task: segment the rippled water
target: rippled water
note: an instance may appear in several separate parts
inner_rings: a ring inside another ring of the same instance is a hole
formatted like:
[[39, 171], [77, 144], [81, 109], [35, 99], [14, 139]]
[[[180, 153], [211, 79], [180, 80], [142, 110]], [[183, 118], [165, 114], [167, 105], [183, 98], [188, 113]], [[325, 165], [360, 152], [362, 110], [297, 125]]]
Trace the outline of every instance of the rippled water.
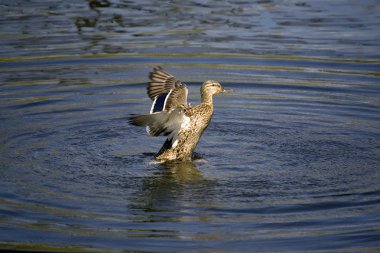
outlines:
[[[380, 53], [379, 39], [380, 11], [378, 1], [191, 1], [187, 2], [115, 1], [91, 1], [67, 1], [59, 3], [55, 1], [1, 1], [0, 6], [0, 175], [0, 249], [48, 251], [150, 251], [168, 252], [187, 251], [332, 252], [375, 252], [380, 250]], [[217, 79], [235, 92], [215, 97], [215, 114], [196, 150], [199, 159], [193, 162], [165, 165], [154, 163], [153, 156], [165, 139], [148, 137], [144, 129], [127, 125], [130, 113], [146, 113], [151, 105], [145, 90], [148, 71], [160, 64], [190, 87], [190, 103], [199, 103], [199, 85], [206, 79]]]

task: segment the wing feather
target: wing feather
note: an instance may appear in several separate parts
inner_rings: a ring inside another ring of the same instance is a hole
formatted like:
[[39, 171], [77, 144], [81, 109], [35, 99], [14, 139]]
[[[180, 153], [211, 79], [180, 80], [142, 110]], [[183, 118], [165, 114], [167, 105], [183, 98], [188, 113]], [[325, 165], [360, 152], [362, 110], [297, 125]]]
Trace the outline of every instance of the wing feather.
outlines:
[[165, 111], [150, 114], [138, 115], [134, 115], [130, 117], [130, 124], [138, 126], [147, 126], [149, 130], [149, 134], [153, 136], [157, 136], [162, 135], [168, 136], [168, 140], [170, 141], [172, 145], [178, 140], [178, 134], [183, 124], [189, 117], [185, 116], [183, 108], [179, 107], [169, 112]]
[[150, 98], [155, 102], [156, 98], [162, 94], [166, 93], [170, 94], [168, 95], [166, 106], [162, 109], [167, 111], [175, 108], [178, 106], [187, 106], [187, 98], [188, 90], [185, 84], [182, 83], [174, 77], [174, 76], [163, 70], [160, 66], [153, 69], [153, 70], [149, 75], [150, 81], [147, 88], [147, 93]]

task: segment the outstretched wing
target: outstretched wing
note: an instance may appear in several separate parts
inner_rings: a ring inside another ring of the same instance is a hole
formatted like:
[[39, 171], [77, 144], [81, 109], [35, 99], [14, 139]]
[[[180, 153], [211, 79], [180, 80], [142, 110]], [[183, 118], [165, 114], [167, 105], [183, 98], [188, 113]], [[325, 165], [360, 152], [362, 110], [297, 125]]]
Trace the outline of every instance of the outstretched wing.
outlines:
[[188, 90], [185, 84], [182, 83], [178, 80], [172, 75], [163, 70], [162, 67], [155, 67], [149, 76], [150, 80], [147, 89], [147, 94], [153, 101], [150, 113], [162, 111], [168, 111], [177, 107], [178, 106], [187, 106], [187, 100]]
[[185, 114], [183, 108], [177, 107], [176, 109], [169, 111], [164, 111], [150, 114], [138, 115], [134, 115], [130, 117], [130, 124], [138, 126], [147, 126], [150, 135], [154, 136], [163, 135], [168, 136], [167, 140], [170, 141], [172, 146], [174, 146], [178, 138], [178, 134], [182, 126], [188, 122], [189, 118]]

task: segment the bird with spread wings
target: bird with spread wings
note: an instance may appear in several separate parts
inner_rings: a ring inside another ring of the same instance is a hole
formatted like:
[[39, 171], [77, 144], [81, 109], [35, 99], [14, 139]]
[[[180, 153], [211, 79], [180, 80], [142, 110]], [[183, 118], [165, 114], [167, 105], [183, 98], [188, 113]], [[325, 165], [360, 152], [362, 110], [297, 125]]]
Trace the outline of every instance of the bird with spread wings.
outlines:
[[130, 116], [130, 124], [138, 126], [146, 126], [148, 133], [153, 136], [165, 135], [167, 138], [161, 149], [155, 156], [156, 160], [162, 162], [191, 160], [193, 152], [201, 136], [208, 125], [213, 114], [213, 95], [232, 91], [223, 88], [219, 82], [213, 80], [209, 80], [203, 83], [201, 87], [201, 104], [192, 107], [187, 101], [188, 93], [188, 89], [185, 84], [176, 79], [175, 77], [167, 72], [161, 67], [156, 67], [149, 75], [150, 81], [147, 88], [147, 93], [153, 103], [149, 114], [137, 115]]

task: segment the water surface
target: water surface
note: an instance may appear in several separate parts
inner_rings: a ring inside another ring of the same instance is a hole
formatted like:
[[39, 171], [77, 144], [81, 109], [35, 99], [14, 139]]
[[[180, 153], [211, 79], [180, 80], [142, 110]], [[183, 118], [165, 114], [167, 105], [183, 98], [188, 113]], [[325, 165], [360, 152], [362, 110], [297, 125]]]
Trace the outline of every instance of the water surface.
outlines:
[[[176, 252], [180, 251], [341, 252], [375, 252], [380, 250], [380, 173], [380, 52], [378, 43], [379, 7], [376, 1], [347, 1], [321, 2], [317, 5], [312, 1], [263, 1], [249, 2], [191, 1], [184, 5], [174, 1], [163, 3], [120, 1], [66, 1], [58, 4], [54, 1], [17, 3], [1, 2], [0, 77], [0, 249], [60, 251], [131, 251]], [[146, 113], [151, 106], [145, 90], [148, 72], [156, 65], [161, 65], [189, 86], [191, 104], [199, 103], [199, 85], [206, 79], [216, 79], [235, 92], [215, 97], [215, 114], [196, 150], [198, 159], [192, 162], [165, 165], [154, 163], [153, 158], [165, 139], [146, 136], [145, 129], [128, 125], [128, 116], [133, 113]]]

